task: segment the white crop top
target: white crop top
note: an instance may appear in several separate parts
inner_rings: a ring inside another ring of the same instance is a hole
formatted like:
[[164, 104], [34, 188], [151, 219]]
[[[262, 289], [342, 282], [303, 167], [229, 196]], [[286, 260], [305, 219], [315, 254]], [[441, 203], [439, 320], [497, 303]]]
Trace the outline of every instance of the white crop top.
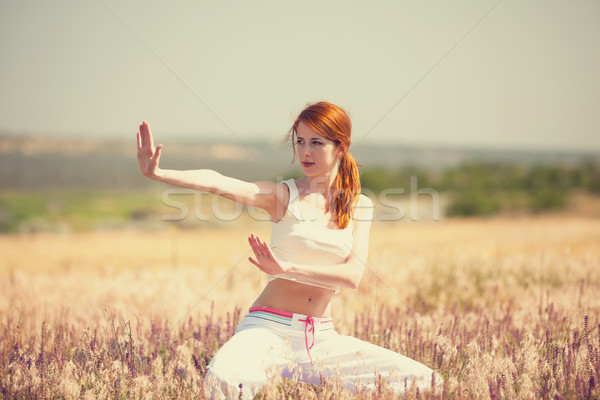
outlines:
[[[330, 265], [343, 264], [350, 253], [353, 242], [353, 223], [352, 218], [345, 229], [330, 229], [317, 225], [308, 219], [303, 219], [299, 204], [299, 193], [293, 178], [282, 182], [288, 186], [290, 194], [288, 206], [284, 217], [278, 222], [271, 221], [272, 232], [270, 246], [277, 259], [288, 262], [309, 265]], [[339, 293], [339, 287], [333, 287], [307, 282], [282, 274], [266, 276], [269, 282], [277, 278], [286, 279], [309, 285], [333, 290], [335, 294]]]

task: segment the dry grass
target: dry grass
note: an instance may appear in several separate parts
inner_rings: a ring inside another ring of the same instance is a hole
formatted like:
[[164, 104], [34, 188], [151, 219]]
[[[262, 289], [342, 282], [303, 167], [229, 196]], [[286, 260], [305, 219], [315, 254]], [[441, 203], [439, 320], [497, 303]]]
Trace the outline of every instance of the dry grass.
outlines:
[[[439, 370], [445, 380], [446, 398], [532, 399], [537, 398], [599, 398], [600, 370], [600, 221], [578, 217], [547, 216], [538, 218], [453, 220], [425, 223], [375, 223], [372, 230], [371, 250], [362, 286], [355, 292], [343, 292], [335, 299], [334, 312], [338, 330], [395, 350]], [[252, 230], [268, 237], [268, 225], [183, 231], [175, 229], [154, 233], [129, 231], [58, 235], [0, 236], [0, 372], [0, 398], [201, 398], [204, 369], [217, 348], [231, 336], [236, 323], [266, 282], [247, 260], [249, 250], [245, 237]], [[263, 398], [388, 398], [383, 387], [380, 392], [359, 396], [287, 381], [273, 383], [264, 389]]]

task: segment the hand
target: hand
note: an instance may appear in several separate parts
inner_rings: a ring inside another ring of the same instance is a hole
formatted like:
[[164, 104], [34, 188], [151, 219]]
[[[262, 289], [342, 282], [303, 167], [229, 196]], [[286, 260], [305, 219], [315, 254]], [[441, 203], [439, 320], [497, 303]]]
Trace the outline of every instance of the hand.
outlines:
[[148, 124], [145, 120], [139, 127], [137, 134], [137, 150], [138, 148], [137, 156], [138, 162], [141, 170], [144, 175], [150, 177], [154, 177], [158, 169], [159, 162], [162, 149], [162, 144], [155, 148], [151, 132]]
[[258, 267], [262, 271], [270, 275], [276, 275], [286, 273], [285, 263], [278, 260], [272, 252], [267, 243], [262, 241], [258, 236], [251, 234], [248, 239], [254, 253], [256, 260], [249, 256], [249, 261]]

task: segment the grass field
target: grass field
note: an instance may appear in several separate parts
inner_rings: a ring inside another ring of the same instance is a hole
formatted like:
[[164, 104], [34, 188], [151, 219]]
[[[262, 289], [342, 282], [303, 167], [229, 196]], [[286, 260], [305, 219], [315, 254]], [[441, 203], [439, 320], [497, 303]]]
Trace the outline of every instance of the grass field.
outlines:
[[[358, 291], [343, 291], [334, 301], [333, 314], [338, 331], [396, 350], [437, 370], [443, 375], [446, 399], [597, 399], [600, 395], [600, 219], [554, 215], [533, 217], [477, 219], [449, 219], [438, 222], [375, 222], [372, 228], [369, 260]], [[252, 231], [268, 237], [269, 225], [247, 222], [204, 229], [180, 230], [174, 225], [169, 229], [155, 232], [130, 230], [77, 233], [45, 233], [0, 236], [0, 398], [113, 399], [202, 398], [203, 376], [213, 353], [232, 335], [235, 325], [266, 282], [264, 277], [248, 261], [247, 235]], [[382, 386], [376, 393], [353, 396], [341, 391], [276, 380], [263, 389], [262, 398], [330, 399], [392, 398]], [[410, 398], [424, 395], [411, 392]]]

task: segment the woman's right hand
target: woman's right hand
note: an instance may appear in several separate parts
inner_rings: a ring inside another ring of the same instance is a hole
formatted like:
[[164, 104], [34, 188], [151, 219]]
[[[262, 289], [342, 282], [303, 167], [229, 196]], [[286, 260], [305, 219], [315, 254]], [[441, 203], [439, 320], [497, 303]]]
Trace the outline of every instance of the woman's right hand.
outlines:
[[145, 120], [139, 127], [137, 134], [137, 157], [140, 168], [143, 174], [148, 177], [155, 177], [157, 172], [162, 149], [162, 145], [160, 145], [155, 148], [151, 132], [148, 124]]

